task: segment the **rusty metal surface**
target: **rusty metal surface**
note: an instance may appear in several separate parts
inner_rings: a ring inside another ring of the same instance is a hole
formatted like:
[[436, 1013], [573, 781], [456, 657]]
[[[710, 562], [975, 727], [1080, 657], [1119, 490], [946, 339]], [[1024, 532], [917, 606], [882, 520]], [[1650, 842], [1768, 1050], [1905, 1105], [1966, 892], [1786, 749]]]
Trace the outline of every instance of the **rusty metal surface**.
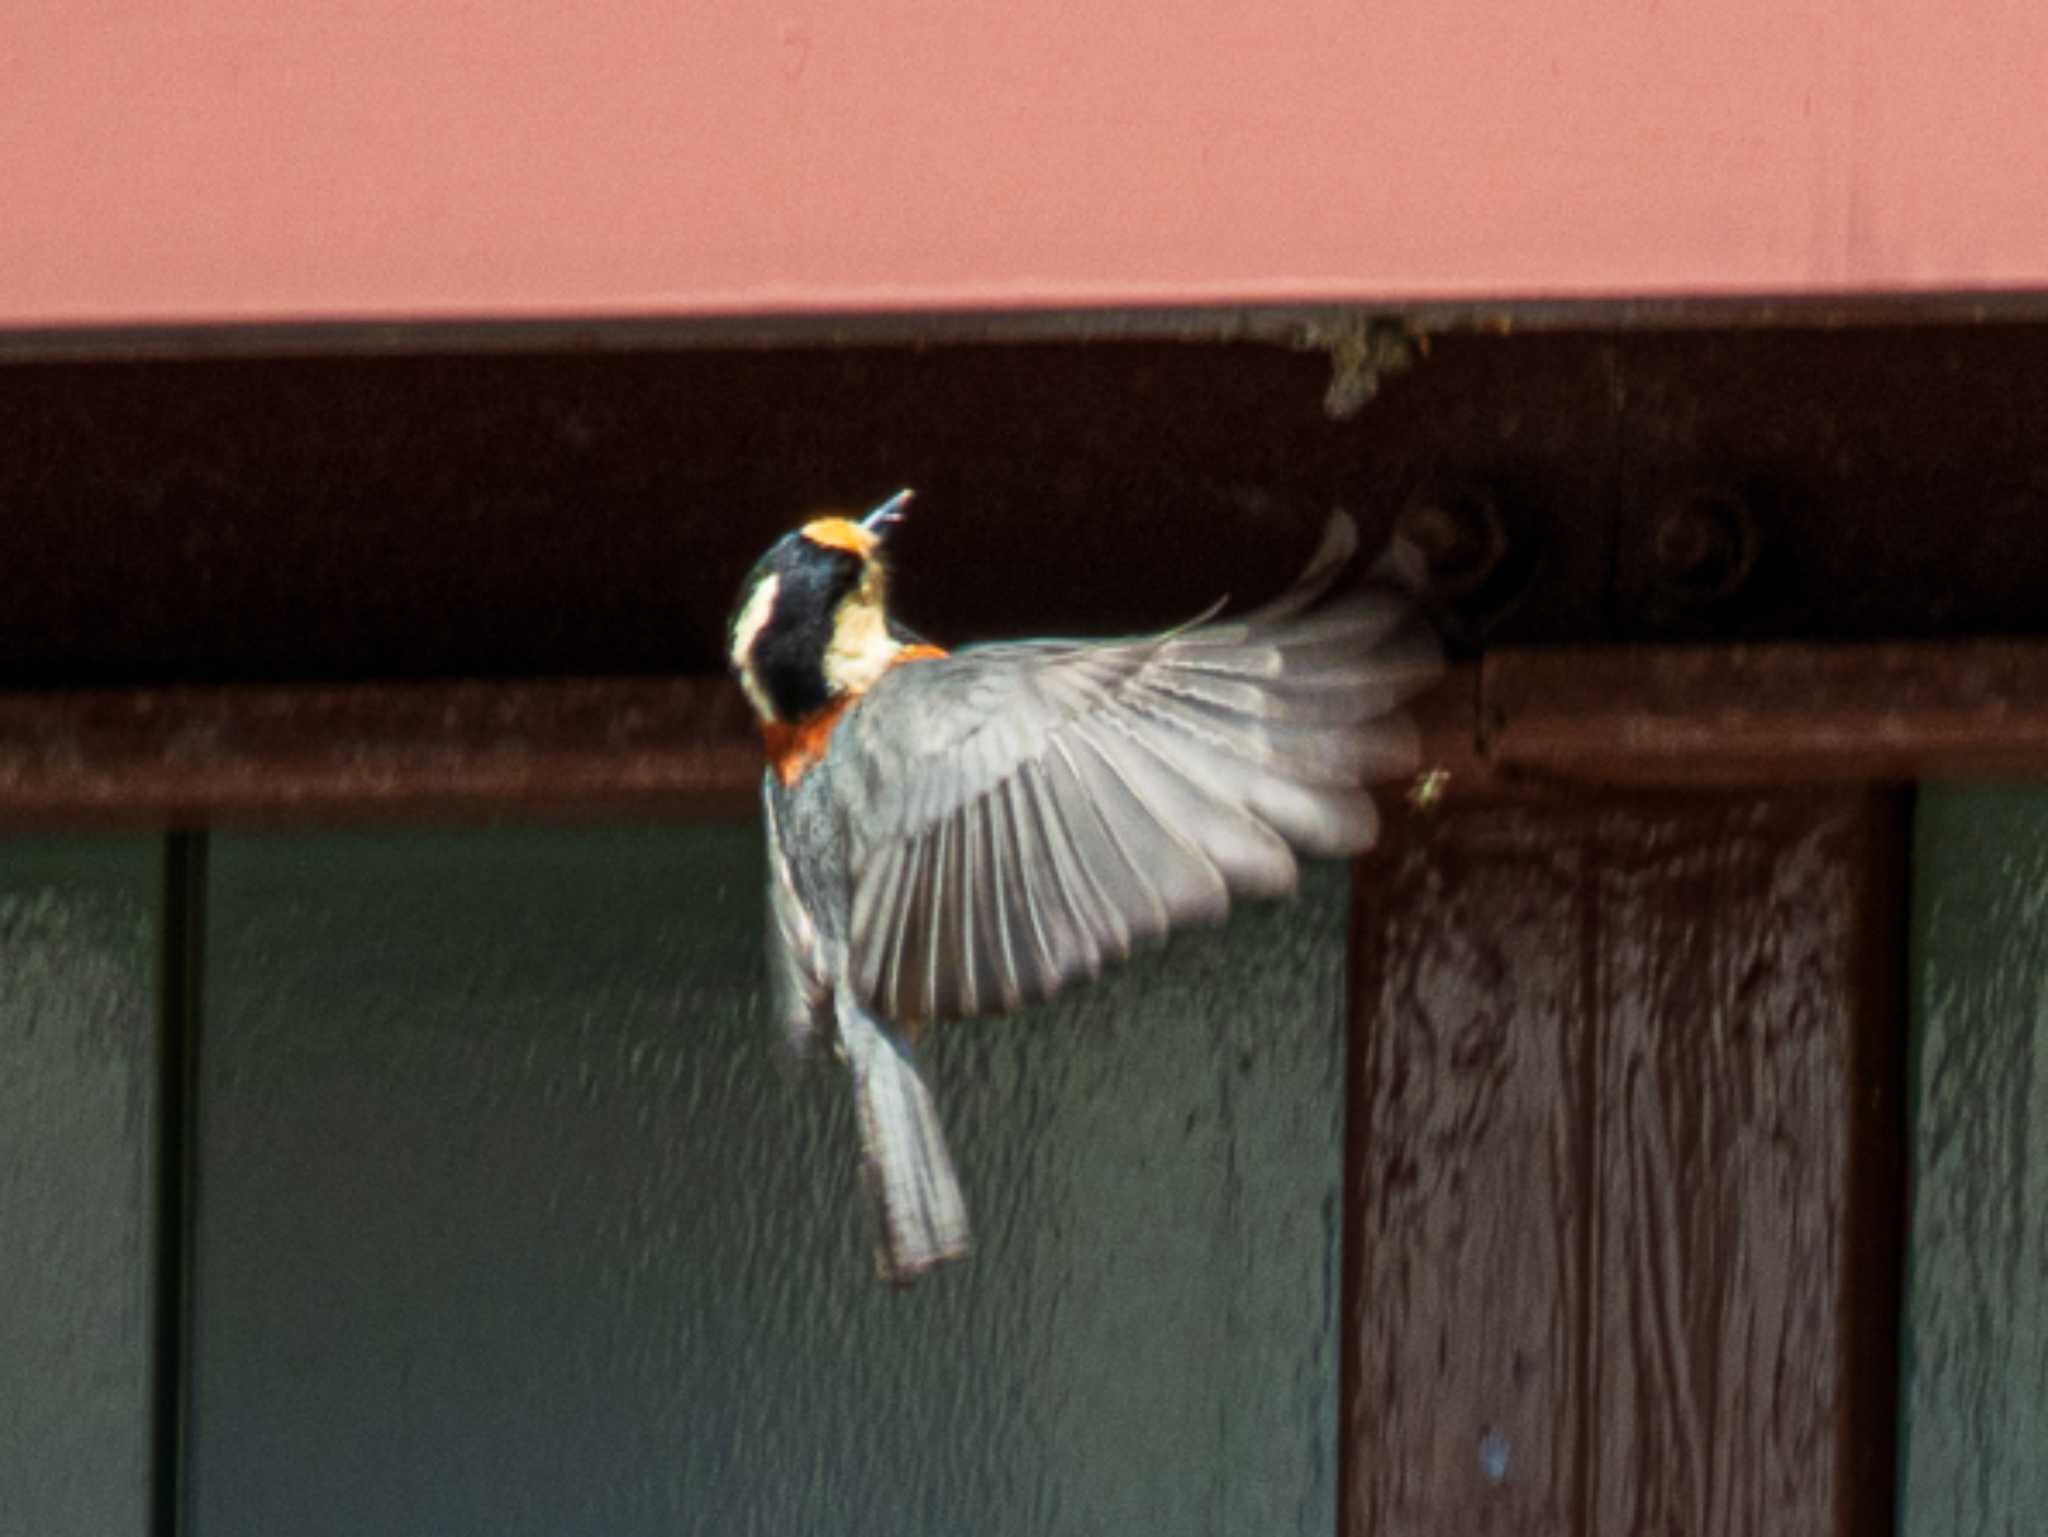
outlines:
[[189, 689], [0, 696], [0, 820], [170, 818], [246, 815], [290, 818], [594, 803], [696, 807], [745, 805], [760, 775], [761, 751], [738, 693], [720, 680], [585, 680], [497, 684], [467, 683], [279, 689]]
[[1969, 778], [2048, 772], [2048, 645], [2012, 641], [1939, 645], [1693, 647], [1501, 651], [1484, 659], [1479, 712], [1483, 759], [1492, 770], [1613, 783], [1704, 784]]
[[1900, 1207], [1897, 983], [1902, 806], [1892, 798], [1846, 793], [1479, 805], [1397, 820], [1385, 856], [1362, 868], [1358, 887], [1351, 1188], [1349, 1195], [1344, 1530], [1358, 1537], [1444, 1533], [1858, 1534], [1888, 1529]]
[[[759, 778], [762, 751], [736, 691], [720, 680], [609, 679], [0, 694], [0, 825], [231, 818], [297, 820], [588, 808], [745, 809]], [[1430, 785], [1390, 786], [1388, 795], [1531, 795], [1544, 787], [1831, 784], [1991, 778], [2048, 773], [2048, 645], [2015, 641], [1919, 646], [1570, 649], [1504, 649], [1452, 670], [1417, 707]]]

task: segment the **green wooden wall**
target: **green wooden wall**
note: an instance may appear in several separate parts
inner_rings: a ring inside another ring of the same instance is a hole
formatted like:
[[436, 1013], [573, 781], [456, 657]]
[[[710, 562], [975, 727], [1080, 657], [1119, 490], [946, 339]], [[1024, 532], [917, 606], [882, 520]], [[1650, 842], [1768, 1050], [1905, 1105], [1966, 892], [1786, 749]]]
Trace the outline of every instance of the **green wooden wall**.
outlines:
[[[1331, 1532], [1335, 1517], [1345, 880], [1319, 870], [1301, 907], [1260, 909], [1031, 1017], [940, 1033], [930, 1056], [980, 1227], [975, 1264], [899, 1296], [869, 1282], [843, 1085], [778, 1063], [759, 1011], [760, 861], [751, 826], [690, 824], [215, 838], [193, 902], [167, 892], [165, 848], [150, 840], [0, 841], [0, 1537], [254, 1532]], [[2048, 1513], [2048, 790], [1927, 790], [1918, 805], [1909, 990], [1914, 1018], [1911, 1233], [1901, 1386], [1900, 1524], [1907, 1537], [2034, 1537]], [[166, 958], [192, 953], [204, 979], [188, 1034], [157, 998]], [[191, 1095], [164, 1102], [165, 1052], [192, 1054]], [[163, 1168], [165, 1149], [194, 1170], [188, 1200]]]
[[153, 990], [160, 877], [157, 850], [143, 841], [0, 842], [0, 1534], [12, 1537], [141, 1537], [151, 1529], [152, 1492], [159, 1056]]
[[1902, 1527], [1909, 1537], [2036, 1537], [2048, 1529], [2048, 789], [1926, 790], [1921, 799], [1917, 829], [1913, 985], [1915, 1029], [1912, 1201], [1902, 1400]]
[[209, 860], [204, 1026], [198, 1055], [189, 1530], [198, 1537], [274, 1534], [997, 1533], [1329, 1534], [1334, 1522], [1345, 880], [1321, 870], [1301, 908], [1260, 910], [1048, 1012], [937, 1033], [929, 1058], [978, 1224], [974, 1262], [900, 1295], [875, 1283], [858, 1204], [851, 1108], [837, 1070], [790, 1071], [761, 1012], [762, 863], [751, 824], [217, 838]]

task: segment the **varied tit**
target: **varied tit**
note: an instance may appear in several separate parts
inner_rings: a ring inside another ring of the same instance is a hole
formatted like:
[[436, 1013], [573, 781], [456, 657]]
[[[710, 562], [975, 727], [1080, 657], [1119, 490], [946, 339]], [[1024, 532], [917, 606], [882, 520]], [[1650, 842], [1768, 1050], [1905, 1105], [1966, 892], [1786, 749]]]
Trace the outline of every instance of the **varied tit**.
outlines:
[[879, 1274], [901, 1284], [969, 1250], [969, 1219], [931, 1096], [911, 1057], [924, 1024], [1020, 1009], [1187, 924], [1221, 921], [1234, 897], [1283, 896], [1297, 885], [1296, 855], [1352, 856], [1373, 844], [1379, 822], [1365, 782], [1410, 774], [1420, 765], [1416, 732], [1399, 708], [1439, 672], [1439, 650], [1389, 560], [1365, 584], [1337, 590], [1355, 560], [1355, 528], [1338, 514], [1297, 584], [1260, 610], [1128, 640], [989, 643], [949, 654], [912, 636], [890, 616], [883, 546], [911, 493], [903, 491], [860, 519], [821, 517], [784, 536], [750, 572], [729, 631], [730, 663], [759, 720], [769, 759], [764, 781], [774, 1008], [793, 1047], [828, 1041], [852, 1075], [866, 1186], [875, 1208]]

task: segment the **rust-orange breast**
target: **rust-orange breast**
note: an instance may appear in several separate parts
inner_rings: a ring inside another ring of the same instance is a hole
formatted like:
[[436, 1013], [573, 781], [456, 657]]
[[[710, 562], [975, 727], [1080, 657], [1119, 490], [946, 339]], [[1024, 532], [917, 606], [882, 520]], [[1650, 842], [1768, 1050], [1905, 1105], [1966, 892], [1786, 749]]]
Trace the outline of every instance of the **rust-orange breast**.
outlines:
[[[857, 696], [840, 696], [797, 723], [763, 722], [762, 733], [770, 767], [784, 788], [795, 784], [807, 769], [823, 757], [831, 734]], [[891, 667], [913, 661], [945, 657], [945, 649], [927, 644], [906, 645], [893, 660]]]

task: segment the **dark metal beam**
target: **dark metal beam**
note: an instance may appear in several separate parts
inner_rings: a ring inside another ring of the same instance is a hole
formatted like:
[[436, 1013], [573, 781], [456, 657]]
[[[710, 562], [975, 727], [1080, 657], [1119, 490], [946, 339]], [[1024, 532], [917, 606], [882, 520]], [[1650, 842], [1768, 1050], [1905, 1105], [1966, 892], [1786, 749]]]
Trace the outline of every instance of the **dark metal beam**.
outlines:
[[1373, 333], [1297, 315], [1308, 349], [1222, 340], [584, 350], [5, 365], [0, 386], [0, 690], [679, 676], [717, 671], [732, 597], [757, 554], [807, 512], [917, 486], [921, 511], [893, 540], [903, 619], [942, 644], [1028, 634], [1110, 634], [1177, 623], [1225, 595], [1252, 604], [1292, 576], [1333, 506], [1351, 510], [1369, 543], [1400, 525], [1429, 550], [1439, 622], [1460, 654], [1533, 646], [1913, 642], [2042, 635], [2048, 583], [2048, 323], [1442, 335], [1352, 416], [1374, 363]]
[[0, 696], [0, 820], [8, 823], [213, 820], [221, 817], [303, 820], [414, 813], [459, 814], [522, 808], [621, 807], [737, 808], [745, 803], [760, 773], [760, 751], [737, 693], [719, 680], [618, 680], [93, 692]]
[[[480, 682], [0, 695], [0, 822], [15, 824], [249, 819], [318, 820], [410, 814], [491, 814], [506, 810], [745, 810], [760, 776], [760, 750], [737, 692], [718, 679]], [[1600, 785], [1780, 785], [2048, 775], [2048, 643], [1984, 642], [1978, 644], [1505, 650], [1453, 671], [1421, 707], [1428, 767], [1446, 773], [1444, 793], [1555, 781]]]
[[2048, 773], [2048, 643], [1975, 642], [1951, 644], [1520, 650], [1488, 655], [1483, 665], [1480, 755], [1496, 772], [1612, 784], [1766, 784], [2040, 776]]
[[0, 328], [0, 365], [23, 362], [558, 351], [573, 352], [687, 348], [885, 345], [922, 346], [959, 342], [1258, 341], [1287, 346], [1316, 346], [1333, 328], [1380, 323], [1420, 334], [1788, 327], [1813, 328], [2036, 322], [2048, 317], [2048, 292], [2020, 289], [1979, 291], [1657, 296], [1564, 299], [1509, 296], [1482, 301], [1063, 308], [1036, 310], [975, 309], [671, 316], [574, 316], [510, 320], [389, 320]]

